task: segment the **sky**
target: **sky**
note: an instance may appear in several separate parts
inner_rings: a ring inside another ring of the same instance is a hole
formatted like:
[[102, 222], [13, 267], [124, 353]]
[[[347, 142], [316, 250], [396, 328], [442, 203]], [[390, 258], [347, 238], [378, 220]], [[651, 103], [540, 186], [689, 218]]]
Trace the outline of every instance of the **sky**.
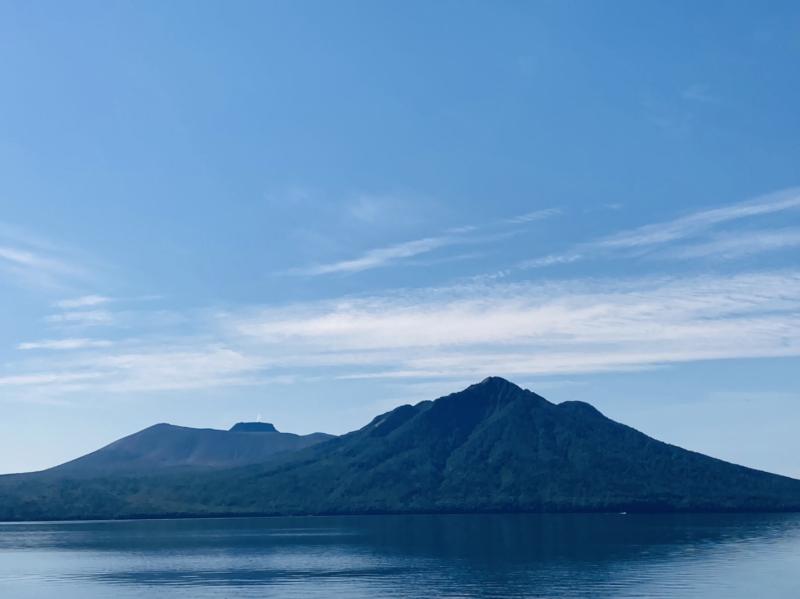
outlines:
[[347, 433], [397, 405], [436, 398], [492, 375], [503, 376], [554, 401], [581, 400], [658, 439], [756, 468], [800, 477], [800, 76], [800, 6], [796, 2], [624, 1], [612, 2], [244, 2], [16, 2], [0, 1], [0, 473], [36, 470], [64, 462], [157, 422], [218, 429], [258, 417], [292, 433]]

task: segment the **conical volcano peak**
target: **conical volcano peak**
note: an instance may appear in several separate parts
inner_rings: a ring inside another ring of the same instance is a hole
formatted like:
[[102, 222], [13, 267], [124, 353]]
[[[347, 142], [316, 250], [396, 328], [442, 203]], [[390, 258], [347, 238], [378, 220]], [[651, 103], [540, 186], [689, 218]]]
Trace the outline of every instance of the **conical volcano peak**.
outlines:
[[521, 389], [520, 387], [504, 378], [497, 376], [489, 376], [484, 379], [480, 382], [474, 385], [476, 387], [497, 388], [498, 389], [506, 388]]
[[481, 398], [485, 400], [499, 400], [503, 402], [518, 400], [529, 400], [533, 399], [539, 402], [543, 402], [550, 404], [546, 399], [534, 392], [523, 388], [512, 382], [502, 377], [496, 376], [489, 376], [481, 381], [470, 386], [462, 392], [471, 396]]
[[540, 398], [537, 394], [525, 389], [506, 379], [498, 376], [489, 376], [481, 381], [470, 386], [463, 391], [487, 398], [503, 398], [507, 399], [528, 397], [532, 396]]
[[230, 432], [278, 432], [273, 424], [264, 422], [239, 422], [230, 429]]

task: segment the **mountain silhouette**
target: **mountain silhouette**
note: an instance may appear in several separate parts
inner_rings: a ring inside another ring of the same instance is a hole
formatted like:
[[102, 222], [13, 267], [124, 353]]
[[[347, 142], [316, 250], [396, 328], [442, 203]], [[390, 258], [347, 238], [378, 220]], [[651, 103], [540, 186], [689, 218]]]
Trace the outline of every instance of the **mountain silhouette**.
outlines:
[[264, 462], [276, 453], [300, 450], [334, 437], [324, 433], [315, 433], [303, 436], [278, 432], [271, 423], [238, 423], [228, 431], [212, 429], [199, 429], [160, 423], [123, 438], [89, 454], [46, 471], [50, 475], [71, 475], [82, 476], [139, 472], [151, 472], [167, 468], [228, 468]]
[[110, 475], [80, 480], [62, 471], [49, 479], [40, 473], [0, 478], [0, 519], [17, 519], [269, 514], [345, 514], [382, 513], [619, 511], [638, 512], [707, 511], [800, 511], [800, 481], [743, 467], [664, 443], [608, 418], [587, 403], [570, 401], [556, 405], [503, 379], [491, 377], [460, 392], [431, 401], [402, 406], [381, 415], [361, 429], [296, 451], [272, 454], [267, 461], [242, 467], [134, 476]]
[[230, 429], [230, 432], [278, 432], [272, 423], [256, 422], [239, 422]]

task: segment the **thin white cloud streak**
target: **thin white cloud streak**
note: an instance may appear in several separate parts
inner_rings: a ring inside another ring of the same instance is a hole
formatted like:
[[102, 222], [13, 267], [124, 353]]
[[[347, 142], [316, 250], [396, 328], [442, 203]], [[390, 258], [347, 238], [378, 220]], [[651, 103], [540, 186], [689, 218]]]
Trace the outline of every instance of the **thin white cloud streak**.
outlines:
[[94, 379], [98, 379], [102, 377], [104, 373], [96, 372], [86, 372], [82, 373], [68, 372], [44, 372], [19, 375], [0, 376], [0, 387], [25, 387], [29, 386], [40, 387], [54, 386], [79, 382], [85, 382]]
[[727, 222], [800, 208], [800, 190], [792, 189], [719, 208], [701, 211], [670, 221], [648, 225], [599, 240], [594, 245], [603, 248], [632, 248], [666, 243], [692, 236], [707, 230], [712, 227]]
[[16, 227], [0, 223], [0, 273], [25, 286], [52, 289], [65, 288], [68, 283], [88, 280], [90, 276], [89, 272], [70, 258], [68, 252]]
[[69, 350], [90, 349], [110, 347], [113, 343], [108, 340], [103, 340], [84, 338], [66, 338], [64, 339], [52, 339], [29, 342], [25, 342], [18, 344], [17, 348], [24, 351], [37, 350]]
[[539, 268], [562, 264], [569, 264], [580, 260], [584, 258], [583, 254], [579, 253], [570, 253], [566, 254], [553, 254], [525, 261], [519, 264], [519, 268]]
[[[647, 250], [696, 237], [722, 224], [749, 218], [792, 210], [800, 209], [800, 189], [793, 188], [731, 205], [713, 209], [699, 211], [670, 221], [650, 224], [577, 245], [565, 252], [558, 254], [552, 254], [524, 261], [517, 265], [522, 269], [547, 267], [554, 265], [570, 263], [609, 252]], [[780, 242], [775, 239], [769, 240], [762, 234], [762, 241], [753, 240], [749, 248], [751, 253], [756, 251], [778, 249]], [[730, 246], [709, 244], [704, 248], [708, 253], [697, 255], [711, 256], [715, 247], [721, 251], [731, 253]]]
[[370, 250], [357, 258], [295, 270], [291, 272], [296, 274], [315, 275], [358, 272], [376, 268], [407, 258], [414, 257], [457, 242], [459, 238], [449, 235], [448, 236], [432, 237], [415, 240], [377, 249]]
[[0, 246], [0, 271], [28, 285], [47, 288], [58, 288], [65, 279], [83, 276], [83, 272], [79, 268], [57, 259], [45, 256], [27, 249], [7, 246]]
[[523, 214], [507, 219], [502, 222], [509, 224], [523, 224], [547, 219], [562, 214], [561, 210], [553, 208], [548, 208], [534, 211]]
[[44, 258], [32, 252], [5, 246], [0, 246], [0, 258], [19, 266], [28, 267], [45, 270], [61, 270], [67, 268], [58, 262], [50, 259]]
[[289, 380], [286, 375], [269, 377], [260, 375], [265, 363], [263, 357], [245, 354], [220, 345], [188, 346], [166, 346], [160, 343], [140, 343], [138, 347], [112, 352], [88, 351], [82, 356], [75, 356], [59, 361], [49, 360], [50, 370], [44, 369], [41, 362], [32, 363], [30, 372], [0, 377], [0, 387], [10, 387], [36, 392], [38, 396], [93, 392], [116, 393], [140, 393], [207, 389], [232, 386], [271, 383], [285, 383]]
[[105, 304], [111, 301], [111, 298], [99, 295], [86, 295], [79, 297], [66, 299], [56, 302], [55, 306], [62, 309], [71, 309], [92, 307]]
[[[450, 246], [459, 245], [487, 243], [507, 235], [469, 235], [482, 229], [475, 226], [462, 226], [448, 229], [445, 234], [427, 237], [369, 250], [356, 258], [289, 270], [289, 274], [312, 276], [359, 272], [387, 266], [411, 258]], [[527, 213], [493, 223], [492, 226], [519, 226], [553, 217], [562, 213], [559, 209], [549, 208]]]
[[730, 260], [771, 251], [778, 251], [800, 246], [800, 228], [786, 228], [782, 229], [747, 231], [717, 235], [708, 241], [683, 246], [664, 253], [664, 257], [682, 259], [705, 258], [711, 257], [723, 260]]
[[114, 316], [111, 312], [103, 310], [79, 310], [75, 311], [69, 311], [48, 316], [46, 320], [51, 323], [60, 324], [83, 325], [107, 325], [114, 322]]
[[21, 247], [30, 248], [45, 254], [56, 254], [64, 251], [62, 248], [51, 241], [33, 233], [33, 232], [24, 228], [0, 220], [0, 239], [4, 240], [3, 243]]

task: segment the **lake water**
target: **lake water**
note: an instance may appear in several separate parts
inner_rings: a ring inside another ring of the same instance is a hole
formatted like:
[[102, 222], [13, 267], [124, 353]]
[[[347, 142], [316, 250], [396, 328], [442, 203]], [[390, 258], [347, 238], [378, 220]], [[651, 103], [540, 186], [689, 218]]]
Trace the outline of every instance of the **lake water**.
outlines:
[[662, 598], [800, 598], [800, 514], [786, 515], [497, 515], [332, 517], [0, 524], [0, 595], [3, 599], [55, 597], [61, 599], [152, 597], [293, 597], [416, 598], [516, 597], [589, 598], [634, 597]]

